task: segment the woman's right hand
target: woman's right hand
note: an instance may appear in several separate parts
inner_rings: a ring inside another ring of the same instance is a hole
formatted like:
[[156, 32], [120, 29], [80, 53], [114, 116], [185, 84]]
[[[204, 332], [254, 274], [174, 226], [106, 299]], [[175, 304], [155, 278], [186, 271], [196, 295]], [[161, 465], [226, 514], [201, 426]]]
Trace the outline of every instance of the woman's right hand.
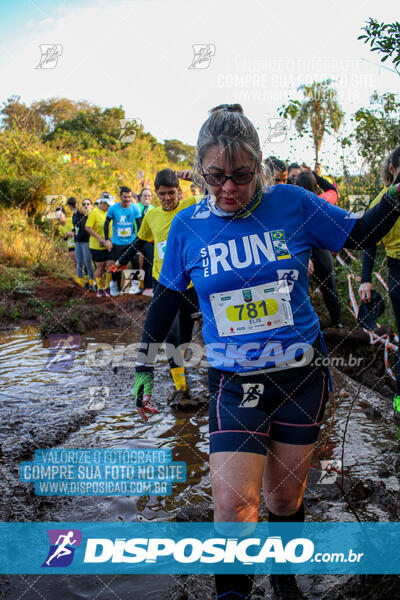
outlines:
[[142, 419], [147, 422], [148, 418], [147, 413], [150, 415], [160, 412], [150, 403], [151, 399], [154, 377], [152, 368], [137, 366], [136, 370], [134, 386], [134, 394], [137, 410]]
[[179, 179], [184, 179], [182, 180], [190, 181], [192, 180], [193, 172], [190, 170], [179, 170], [181, 171], [177, 171], [176, 174]]
[[361, 299], [368, 303], [369, 302], [371, 301], [372, 283], [370, 282], [365, 282], [360, 285], [358, 292]]

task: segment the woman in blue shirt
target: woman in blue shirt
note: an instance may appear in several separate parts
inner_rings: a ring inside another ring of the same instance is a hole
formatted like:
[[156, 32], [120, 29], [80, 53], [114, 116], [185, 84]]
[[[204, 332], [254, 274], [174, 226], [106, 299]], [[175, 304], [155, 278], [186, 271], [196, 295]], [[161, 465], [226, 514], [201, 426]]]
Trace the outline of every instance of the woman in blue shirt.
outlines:
[[[318, 318], [309, 299], [307, 270], [311, 247], [318, 247], [337, 252], [344, 246], [351, 248], [369, 247], [372, 239], [380, 239], [398, 218], [400, 186], [390, 188], [380, 203], [361, 218], [328, 203], [311, 192], [295, 186], [275, 185], [265, 191], [261, 149], [256, 129], [244, 115], [240, 105], [223, 105], [211, 110], [198, 135], [196, 169], [203, 179], [208, 193], [199, 203], [180, 212], [172, 222], [157, 290], [149, 310], [142, 337], [143, 349], [136, 366], [135, 397], [139, 414], [146, 420], [158, 411], [151, 403], [154, 364], [145, 352], [149, 344], [162, 341], [179, 307], [180, 295], [191, 280], [198, 295], [203, 319], [203, 333], [209, 363], [210, 413], [210, 464], [215, 522], [257, 522], [262, 488], [271, 521], [304, 521], [303, 495], [314, 449], [328, 396], [328, 369], [320, 365], [323, 349]], [[250, 598], [253, 577], [246, 575], [216, 575], [217, 598]], [[279, 598], [303, 598], [293, 575], [273, 575], [270, 582]]]

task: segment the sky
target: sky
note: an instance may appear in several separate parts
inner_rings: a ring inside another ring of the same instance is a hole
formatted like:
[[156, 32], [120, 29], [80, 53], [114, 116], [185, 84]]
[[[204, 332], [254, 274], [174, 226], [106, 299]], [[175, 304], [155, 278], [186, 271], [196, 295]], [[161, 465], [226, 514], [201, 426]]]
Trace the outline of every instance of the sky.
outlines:
[[[339, 101], [347, 116], [341, 134], [350, 131], [350, 117], [358, 108], [368, 106], [372, 92], [400, 92], [400, 77], [395, 73], [382, 67], [377, 56], [357, 38], [365, 21], [370, 17], [392, 23], [398, 16], [394, 1], [377, 3], [371, 0], [294, 2], [290, 0], [280, 3], [263, 0], [122, 0], [70, 0], [61, 2], [57, 0], [0, 0], [0, 60], [1, 102], [16, 94], [27, 104], [43, 98], [66, 97], [75, 100], [87, 100], [102, 107], [123, 106], [127, 117], [137, 119], [160, 141], [176, 138], [195, 145], [199, 129], [210, 108], [222, 103], [239, 102], [258, 129], [264, 156], [272, 155], [312, 163], [314, 155], [310, 139], [297, 139], [292, 123], [287, 135], [271, 135], [271, 127], [275, 131], [278, 108], [290, 98], [302, 98], [298, 84], [329, 78], [334, 79]], [[339, 169], [337, 141], [326, 136], [321, 154], [322, 162], [333, 171]], [[59, 55], [53, 68], [40, 68], [41, 50], [45, 44], [57, 45]], [[209, 58], [199, 62], [200, 47], [208, 48]], [[357, 158], [352, 147], [348, 157]], [[383, 66], [392, 67], [390, 60]]]

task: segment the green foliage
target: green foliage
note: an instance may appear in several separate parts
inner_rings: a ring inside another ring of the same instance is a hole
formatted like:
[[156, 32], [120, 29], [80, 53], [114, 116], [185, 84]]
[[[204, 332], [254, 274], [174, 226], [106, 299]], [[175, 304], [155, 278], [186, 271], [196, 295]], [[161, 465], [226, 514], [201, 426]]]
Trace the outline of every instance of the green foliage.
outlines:
[[184, 143], [178, 140], [175, 139], [171, 140], [165, 140], [164, 145], [167, 158], [170, 161], [181, 166], [187, 165], [192, 167], [195, 159], [195, 147]]
[[120, 120], [126, 116], [122, 107], [102, 110], [98, 107], [94, 107], [89, 110], [80, 111], [71, 119], [63, 121], [55, 126], [53, 131], [49, 133], [44, 137], [44, 141], [52, 141], [56, 143], [58, 147], [62, 146], [70, 150], [77, 148], [80, 150], [85, 150], [90, 148], [99, 149], [112, 149], [120, 145]]
[[3, 120], [3, 129], [13, 130], [16, 129], [39, 134], [45, 131], [46, 127], [46, 122], [42, 115], [35, 109], [27, 107], [24, 103], [20, 102], [20, 96], [10, 96], [4, 104], [1, 112]]
[[323, 138], [325, 133], [337, 132], [341, 125], [344, 114], [337, 100], [337, 91], [331, 87], [332, 82], [331, 78], [320, 82], [314, 82], [309, 85], [303, 84], [297, 88], [303, 92], [304, 98], [302, 102], [295, 100], [289, 100], [289, 104], [280, 107], [279, 114], [285, 118], [290, 118], [295, 121], [296, 130], [301, 136], [308, 134], [312, 136], [315, 152], [315, 162], [318, 163], [319, 159], [319, 154], [322, 144]]
[[380, 62], [385, 62], [390, 57], [397, 71], [400, 64], [400, 22], [395, 22], [386, 24], [378, 22], [376, 19], [370, 18], [366, 25], [361, 29], [366, 33], [357, 37], [365, 42], [370, 44], [371, 51], [375, 51], [383, 55]]
[[8, 294], [27, 295], [33, 292], [36, 282], [31, 274], [28, 270], [19, 268], [7, 267], [1, 264], [0, 269], [0, 295]]
[[[137, 193], [148, 181], [153, 182], [157, 171], [165, 167], [180, 168], [193, 165], [194, 148], [177, 140], [170, 140], [164, 145], [142, 127], [139, 121], [130, 124], [129, 134], [134, 130], [134, 140], [128, 143], [121, 138], [121, 119], [125, 119], [125, 111], [121, 106], [103, 109], [85, 102], [75, 102], [65, 98], [53, 98], [32, 103], [29, 107], [22, 103], [19, 97], [15, 96], [8, 99], [1, 110], [0, 153], [0, 205], [17, 207], [28, 211], [29, 215], [34, 216], [36, 224], [46, 233], [52, 232], [48, 222], [40, 220], [46, 209], [46, 196], [59, 195], [95, 198], [105, 189], [117, 194], [120, 185], [128, 185]], [[139, 171], [143, 171], [143, 177], [139, 177]]]
[[355, 122], [357, 123], [355, 131], [355, 137], [360, 149], [361, 154], [366, 158], [371, 165], [375, 165], [382, 160], [387, 153], [394, 150], [399, 144], [400, 140], [400, 101], [396, 95], [392, 93], [386, 93], [380, 96], [375, 92], [371, 98], [371, 107], [358, 110], [355, 114]]

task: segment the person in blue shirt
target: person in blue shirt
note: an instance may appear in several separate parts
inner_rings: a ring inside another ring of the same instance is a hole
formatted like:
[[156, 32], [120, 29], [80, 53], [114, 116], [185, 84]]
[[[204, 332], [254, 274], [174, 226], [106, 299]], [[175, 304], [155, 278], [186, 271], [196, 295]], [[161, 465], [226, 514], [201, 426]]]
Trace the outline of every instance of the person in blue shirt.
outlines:
[[[126, 186], [120, 186], [120, 202], [113, 205], [108, 209], [106, 219], [104, 225], [105, 241], [107, 249], [110, 253], [107, 268], [114, 264], [118, 259], [127, 249], [134, 240], [138, 231], [136, 220], [141, 218], [141, 213], [139, 209], [133, 202], [133, 194], [131, 189]], [[113, 272], [110, 284], [110, 294], [113, 296], [118, 296], [121, 288], [121, 272]], [[133, 277], [129, 293], [135, 294], [140, 292], [140, 286], [137, 277]], [[112, 240], [109, 239], [109, 225], [112, 220]]]
[[[259, 138], [255, 127], [244, 115], [240, 104], [216, 106], [202, 126], [198, 138], [195, 170], [204, 180], [208, 193], [202, 201], [181, 211], [172, 221], [158, 285], [148, 312], [142, 336], [142, 347], [137, 359], [134, 393], [138, 412], [145, 421], [159, 410], [152, 404], [154, 345], [163, 341], [179, 306], [181, 292], [192, 282], [198, 295], [203, 321], [203, 334], [209, 365], [209, 390], [210, 468], [215, 522], [257, 522], [262, 487], [270, 521], [303, 522], [304, 518], [303, 496], [309, 469], [329, 393], [329, 372], [323, 360], [326, 351], [320, 331], [319, 321], [308, 295], [308, 264], [311, 248], [319, 247], [338, 252], [343, 246], [358, 249], [371, 246], [371, 240], [378, 240], [393, 226], [400, 213], [400, 186], [390, 188], [379, 203], [361, 217], [330, 204], [306, 189], [279, 184], [266, 189]], [[251, 598], [252, 575], [216, 575], [217, 598]], [[294, 600], [304, 598], [293, 575], [271, 575], [271, 583], [278, 598]]]

